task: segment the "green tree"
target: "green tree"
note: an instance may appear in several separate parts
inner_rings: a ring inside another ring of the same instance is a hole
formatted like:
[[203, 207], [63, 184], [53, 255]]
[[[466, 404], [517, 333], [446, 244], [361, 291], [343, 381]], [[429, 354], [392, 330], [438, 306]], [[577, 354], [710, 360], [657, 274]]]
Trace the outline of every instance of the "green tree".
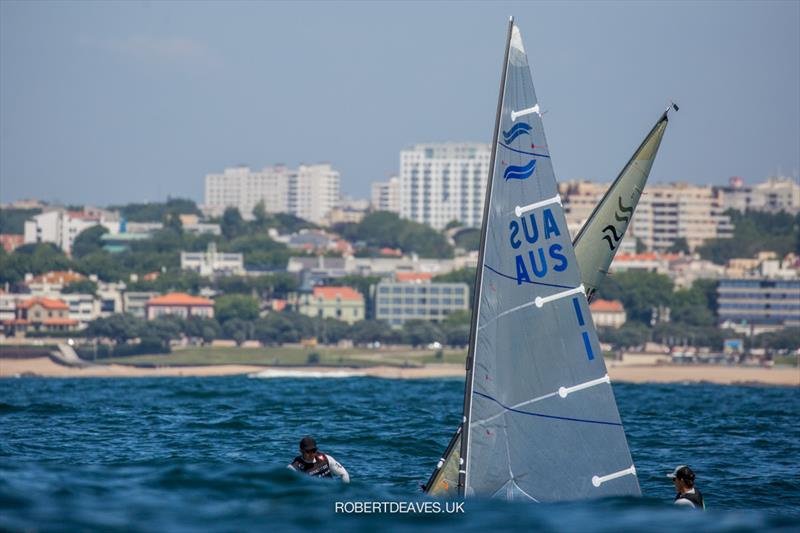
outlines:
[[462, 248], [468, 251], [474, 251], [479, 249], [480, 241], [480, 230], [476, 228], [465, 228], [457, 233], [454, 237], [455, 242], [457, 247]]
[[236, 294], [229, 294], [218, 297], [215, 302], [214, 311], [218, 321], [224, 325], [228, 321], [232, 319], [239, 319], [245, 321], [255, 320], [259, 314], [259, 305], [257, 300], [251, 296]]
[[98, 250], [85, 255], [75, 262], [75, 270], [85, 275], [97, 275], [100, 280], [108, 282], [123, 280], [128, 277], [128, 272], [107, 252], [102, 250]]
[[97, 283], [89, 279], [82, 279], [68, 284], [62, 288], [61, 293], [66, 294], [74, 293], [79, 294], [87, 294], [96, 295], [98, 286]]
[[701, 246], [697, 250], [703, 258], [718, 264], [724, 264], [732, 258], [749, 258], [762, 251], [775, 251], [780, 257], [792, 251], [797, 252], [800, 247], [800, 213], [792, 215], [785, 212], [773, 213], [754, 211], [748, 211], [744, 213], [734, 210], [730, 210], [725, 213], [730, 216], [734, 229], [732, 238], [708, 240]]
[[89, 323], [86, 330], [87, 337], [98, 337], [111, 339], [117, 344], [122, 344], [132, 339], [138, 338], [145, 329], [145, 321], [129, 313], [122, 313], [99, 318]]
[[219, 323], [216, 319], [197, 316], [190, 316], [182, 324], [184, 334], [188, 337], [200, 338], [205, 345], [218, 338], [221, 338], [223, 334], [222, 329]]
[[469, 284], [469, 293], [468, 298], [470, 301], [474, 294], [475, 286], [476, 269], [468, 267], [465, 268], [454, 270], [446, 274], [438, 275], [433, 277], [431, 281], [440, 282], [463, 282]]
[[669, 277], [655, 273], [636, 270], [616, 274], [606, 279], [597, 292], [597, 298], [622, 301], [629, 319], [643, 323], [650, 324], [652, 307], [663, 306], [669, 307], [672, 302], [673, 284]]
[[385, 321], [379, 320], [364, 320], [354, 323], [350, 330], [350, 337], [355, 344], [362, 345], [369, 343], [379, 342], [384, 343], [390, 343], [396, 336], [389, 325]]
[[0, 234], [24, 234], [24, 222], [39, 214], [43, 211], [38, 208], [30, 209], [2, 208], [0, 211]]
[[407, 343], [415, 347], [424, 346], [432, 342], [437, 341], [441, 342], [446, 341], [445, 337], [442, 332], [434, 323], [428, 321], [413, 319], [405, 322], [402, 327], [403, 335]]
[[245, 233], [245, 223], [238, 209], [234, 207], [229, 207], [225, 209], [222, 217], [221, 226], [222, 235], [227, 239], [233, 239], [242, 235]]
[[252, 321], [248, 321], [237, 318], [232, 318], [222, 324], [223, 333], [226, 338], [234, 340], [239, 346], [247, 340], [254, 338], [254, 324]]
[[270, 219], [265, 208], [265, 204], [263, 200], [260, 200], [254, 207], [252, 211], [254, 218], [254, 224], [257, 228], [262, 229], [267, 227]]
[[97, 225], [86, 229], [79, 234], [75, 239], [72, 246], [72, 254], [73, 258], [81, 258], [91, 253], [102, 251], [103, 243], [101, 237], [108, 232], [107, 228], [101, 225]]
[[442, 258], [448, 258], [453, 256], [453, 249], [443, 235], [426, 225], [402, 219], [395, 213], [379, 211], [368, 214], [359, 224], [341, 225], [334, 229], [350, 241], [361, 241], [371, 247], [380, 248], [384, 247], [399, 248], [407, 253], [415, 252], [423, 257]]
[[753, 346], [767, 349], [769, 353], [784, 352], [788, 353], [800, 350], [800, 328], [793, 327], [789, 327], [773, 332], [763, 333], [755, 336], [752, 342]]
[[639, 322], [628, 322], [619, 328], [598, 328], [598, 335], [600, 340], [613, 345], [618, 348], [629, 348], [641, 346], [648, 341], [651, 333], [650, 328]]
[[674, 240], [673, 244], [667, 249], [667, 253], [688, 253], [690, 252], [687, 240], [683, 237], [679, 237]]

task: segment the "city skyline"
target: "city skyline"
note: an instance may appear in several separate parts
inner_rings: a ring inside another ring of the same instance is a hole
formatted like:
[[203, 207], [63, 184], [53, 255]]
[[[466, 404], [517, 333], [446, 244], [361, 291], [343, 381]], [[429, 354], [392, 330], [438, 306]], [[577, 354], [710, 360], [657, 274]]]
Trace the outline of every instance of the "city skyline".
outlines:
[[[202, 198], [204, 176], [244, 162], [255, 169], [283, 162], [289, 166], [327, 161], [341, 173], [342, 193], [368, 199], [370, 185], [399, 172], [401, 150], [426, 142], [490, 142], [506, 18], [514, 13], [525, 35], [540, 98], [548, 112], [545, 123], [558, 180], [611, 181], [671, 98], [679, 104], [650, 178], [652, 182], [683, 181], [700, 184], [722, 184], [736, 174], [753, 184], [779, 172], [797, 179], [800, 162], [800, 35], [800, 4], [775, 2], [630, 5], [617, 3], [525, 4], [423, 4], [124, 4], [3, 2], [0, 13], [0, 202], [29, 198], [103, 205], [175, 197]], [[570, 24], [543, 24], [542, 20], [566, 21]]]

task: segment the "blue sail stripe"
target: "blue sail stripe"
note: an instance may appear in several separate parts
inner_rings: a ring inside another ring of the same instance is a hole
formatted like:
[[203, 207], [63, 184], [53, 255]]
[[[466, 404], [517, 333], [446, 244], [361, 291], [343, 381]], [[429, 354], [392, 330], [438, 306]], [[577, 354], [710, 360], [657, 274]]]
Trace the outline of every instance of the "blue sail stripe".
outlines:
[[583, 317], [578, 298], [577, 297], [572, 299], [578, 320], [579, 326], [584, 326], [585, 322]]
[[589, 423], [622, 427], [622, 424], [613, 422], [567, 417], [524, 411], [507, 406], [494, 398], [478, 391], [473, 391], [473, 394], [481, 396], [494, 402], [509, 411], [526, 415], [559, 420]]
[[589, 360], [594, 360], [594, 354], [592, 349], [591, 342], [587, 331], [582, 332], [582, 336], [584, 344], [587, 354]]
[[507, 149], [518, 153], [540, 157], [550, 158], [550, 155], [532, 152], [529, 152], [513, 148], [501, 142], [498, 142], [499, 145]]
[[[534, 281], [523, 281], [523, 283], [528, 283], [536, 285], [539, 285], [556, 288], [570, 289], [574, 289], [574, 287], [564, 285], [547, 283]], [[488, 269], [498, 275], [507, 278], [516, 282], [518, 278], [503, 273], [484, 263], [484, 267]]]

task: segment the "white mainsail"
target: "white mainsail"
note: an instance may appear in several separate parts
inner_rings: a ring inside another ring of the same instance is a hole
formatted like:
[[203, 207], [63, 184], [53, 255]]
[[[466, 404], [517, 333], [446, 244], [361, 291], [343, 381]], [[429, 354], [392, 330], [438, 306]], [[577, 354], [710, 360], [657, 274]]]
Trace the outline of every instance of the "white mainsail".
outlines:
[[458, 484], [461, 494], [541, 501], [556, 501], [641, 493], [605, 367], [563, 213], [521, 35], [512, 20], [509, 28], [492, 159], [492, 170], [487, 189], [468, 362]]

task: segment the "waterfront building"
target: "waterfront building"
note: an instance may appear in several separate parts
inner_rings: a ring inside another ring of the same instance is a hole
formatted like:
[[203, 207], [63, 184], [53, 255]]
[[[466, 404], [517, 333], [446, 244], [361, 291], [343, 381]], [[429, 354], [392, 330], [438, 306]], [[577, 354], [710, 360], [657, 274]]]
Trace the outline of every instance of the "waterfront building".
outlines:
[[61, 333], [78, 329], [78, 321], [69, 317], [69, 307], [63, 300], [36, 297], [25, 300], [17, 301], [14, 319], [3, 321], [4, 333], [8, 336], [23, 337], [27, 332], [46, 333]]
[[402, 151], [400, 155], [400, 214], [404, 218], [429, 225], [438, 230], [442, 229], [450, 222], [455, 220], [468, 227], [481, 227], [483, 207], [491, 153], [490, 145], [479, 143], [443, 143], [439, 144], [420, 144]]
[[469, 286], [465, 283], [432, 282], [423, 278], [419, 278], [412, 281], [382, 280], [376, 287], [375, 317], [379, 320], [384, 320], [394, 327], [399, 327], [408, 320], [414, 319], [441, 322], [451, 313], [457, 311], [465, 311], [469, 309]]
[[213, 318], [214, 314], [214, 302], [208, 299], [189, 295], [189, 294], [177, 292], [173, 292], [164, 295], [151, 298], [145, 305], [146, 319], [151, 320], [163, 315], [173, 315], [184, 319], [193, 316]]
[[371, 188], [371, 206], [374, 211], [385, 211], [397, 213], [401, 213], [401, 202], [400, 179], [398, 176], [393, 176], [384, 182], [373, 182]]
[[738, 278], [719, 279], [718, 294], [718, 316], [721, 327], [733, 329], [742, 334], [753, 335], [786, 327], [800, 327], [800, 279]]
[[590, 311], [596, 327], [603, 327], [620, 328], [626, 321], [626, 313], [623, 304], [617, 300], [612, 300], [594, 299], [590, 304]]
[[339, 198], [339, 184], [340, 174], [328, 164], [316, 164], [314, 165], [301, 165], [296, 169], [290, 169], [284, 166], [266, 167], [259, 171], [255, 171], [245, 166], [227, 168], [220, 174], [208, 174], [205, 178], [205, 201], [204, 210], [210, 214], [221, 215], [226, 207], [236, 207], [244, 218], [252, 218], [252, 212], [256, 205], [262, 202], [267, 213], [289, 213], [318, 224], [324, 223], [329, 211], [337, 205]]
[[308, 316], [322, 318], [332, 318], [352, 324], [365, 318], [365, 304], [363, 296], [360, 292], [350, 287], [342, 286], [313, 287], [312, 292], [300, 295], [297, 302], [297, 308], [300, 313]]

